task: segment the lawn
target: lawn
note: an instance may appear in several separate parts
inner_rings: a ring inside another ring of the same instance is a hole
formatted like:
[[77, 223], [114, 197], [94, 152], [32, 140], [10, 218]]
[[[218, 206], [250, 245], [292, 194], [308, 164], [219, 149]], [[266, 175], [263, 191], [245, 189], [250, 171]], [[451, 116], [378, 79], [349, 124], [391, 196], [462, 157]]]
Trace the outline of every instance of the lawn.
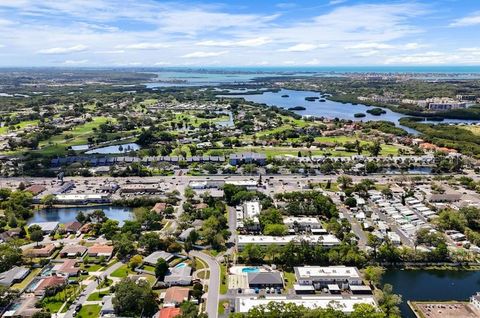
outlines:
[[221, 281], [220, 290], [220, 294], [226, 294], [228, 290], [227, 281], [227, 269], [225, 264], [221, 264], [220, 266], [221, 270], [220, 279], [221, 277], [220, 283]]
[[229, 303], [229, 301], [227, 300], [222, 300], [219, 302], [218, 309], [218, 313], [219, 315], [223, 315], [225, 312], [225, 305], [228, 305]]
[[101, 305], [86, 305], [82, 307], [82, 308], [79, 312], [77, 316], [77, 317], [82, 318], [95, 318], [100, 316]]
[[155, 267], [148, 265], [146, 265], [142, 267], [143, 270], [151, 272], [155, 272]]
[[30, 283], [38, 274], [41, 270], [41, 268], [34, 268], [29, 274], [22, 282], [14, 284], [12, 287], [12, 289], [21, 290], [25, 289]]
[[88, 271], [89, 273], [92, 272], [96, 272], [100, 270], [103, 266], [99, 264], [93, 264], [85, 265], [86, 264], [82, 265], [82, 269], [84, 269]]
[[292, 272], [284, 272], [285, 284], [286, 282], [285, 287], [287, 290], [293, 288], [293, 286], [295, 282], [296, 278], [295, 279], [295, 274]]
[[134, 273], [128, 266], [126, 263], [125, 265], [123, 265], [112, 273], [111, 276], [113, 277], [124, 278], [128, 276], [129, 275]]
[[100, 301], [102, 300], [104, 296], [110, 295], [111, 294], [107, 291], [102, 291], [104, 292], [95, 292], [89, 295], [87, 301]]
[[65, 301], [74, 295], [76, 291], [74, 287], [70, 286], [68, 286], [63, 290], [52, 296], [47, 297], [42, 300], [42, 306], [50, 312], [53, 313], [57, 313], [60, 309]]
[[[19, 128], [22, 129], [28, 126], [28, 125], [37, 126], [39, 121], [37, 120], [32, 120], [28, 121], [23, 121], [13, 126], [17, 127], [21, 127]], [[0, 127], [0, 135], [6, 134], [10, 132], [9, 130], [9, 126], [2, 126], [4, 127]]]

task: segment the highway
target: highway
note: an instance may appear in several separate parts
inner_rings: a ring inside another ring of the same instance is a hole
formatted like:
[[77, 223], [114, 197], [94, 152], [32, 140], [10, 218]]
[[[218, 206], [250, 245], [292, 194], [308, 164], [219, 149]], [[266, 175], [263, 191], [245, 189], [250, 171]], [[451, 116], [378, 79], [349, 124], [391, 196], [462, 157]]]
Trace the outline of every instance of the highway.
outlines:
[[204, 253], [196, 251], [190, 251], [190, 256], [197, 257], [207, 263], [209, 267], [210, 272], [210, 276], [208, 286], [208, 291], [206, 303], [206, 312], [209, 318], [218, 318], [218, 307], [220, 288], [220, 271], [221, 273], [220, 266], [216, 259]]

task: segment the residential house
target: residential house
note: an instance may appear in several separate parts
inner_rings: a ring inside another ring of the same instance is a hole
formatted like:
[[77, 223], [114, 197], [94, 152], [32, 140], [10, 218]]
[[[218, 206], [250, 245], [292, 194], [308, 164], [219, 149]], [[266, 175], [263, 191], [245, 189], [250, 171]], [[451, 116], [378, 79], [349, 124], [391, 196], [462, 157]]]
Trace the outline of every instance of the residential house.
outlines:
[[164, 259], [167, 263], [168, 262], [175, 256], [173, 254], [163, 251], [158, 251], [151, 253], [151, 254], [144, 258], [143, 263], [149, 265], [154, 266], [156, 265], [158, 260], [160, 259]]
[[190, 285], [192, 281], [192, 275], [191, 277], [192, 268], [189, 266], [184, 263], [177, 265], [176, 267], [170, 268], [164, 279], [165, 284], [169, 286], [182, 285], [180, 286]]
[[284, 281], [281, 272], [265, 272], [261, 271], [257, 272], [248, 273], [247, 277], [248, 281], [249, 288], [257, 288], [261, 289], [266, 288], [284, 288]]
[[164, 302], [164, 307], [175, 307], [179, 305], [183, 302], [189, 300], [189, 289], [184, 287], [170, 287], [165, 291]]
[[25, 267], [21, 267], [15, 266], [9, 270], [0, 274], [0, 285], [7, 287], [9, 287], [14, 284], [23, 281], [27, 276], [30, 272], [30, 269], [29, 269]]
[[87, 247], [81, 245], [71, 244], [69, 245], [65, 245], [58, 255], [63, 258], [68, 258], [83, 257], [87, 250]]
[[87, 255], [90, 257], [104, 257], [108, 260], [111, 258], [113, 253], [114, 247], [109, 245], [100, 244], [96, 244], [90, 247], [89, 247], [87, 251]]

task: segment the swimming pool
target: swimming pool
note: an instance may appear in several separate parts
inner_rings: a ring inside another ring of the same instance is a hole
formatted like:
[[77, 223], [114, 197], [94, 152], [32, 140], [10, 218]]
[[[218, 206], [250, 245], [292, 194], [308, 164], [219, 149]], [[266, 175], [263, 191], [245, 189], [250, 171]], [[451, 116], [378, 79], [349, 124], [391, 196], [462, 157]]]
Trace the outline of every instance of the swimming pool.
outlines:
[[242, 273], [256, 273], [260, 271], [259, 268], [253, 267], [244, 267], [246, 268], [242, 268]]
[[176, 264], [175, 268], [183, 268], [188, 265], [185, 263], [181, 263], [177, 265]]

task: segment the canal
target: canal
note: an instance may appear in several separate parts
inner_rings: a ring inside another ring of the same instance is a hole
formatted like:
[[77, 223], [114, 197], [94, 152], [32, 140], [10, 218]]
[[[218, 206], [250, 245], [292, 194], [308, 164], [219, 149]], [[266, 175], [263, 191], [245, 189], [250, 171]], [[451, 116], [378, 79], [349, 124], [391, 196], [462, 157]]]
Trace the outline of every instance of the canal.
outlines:
[[402, 317], [409, 318], [415, 318], [415, 316], [408, 306], [407, 301], [412, 300], [422, 300], [426, 301], [433, 300], [439, 301], [446, 300], [455, 300], [466, 301], [471, 296], [480, 290], [480, 271], [450, 270], [408, 270], [393, 269], [387, 270], [383, 278], [383, 283], [387, 283], [392, 285], [395, 293], [402, 295], [402, 302], [401, 306]]

